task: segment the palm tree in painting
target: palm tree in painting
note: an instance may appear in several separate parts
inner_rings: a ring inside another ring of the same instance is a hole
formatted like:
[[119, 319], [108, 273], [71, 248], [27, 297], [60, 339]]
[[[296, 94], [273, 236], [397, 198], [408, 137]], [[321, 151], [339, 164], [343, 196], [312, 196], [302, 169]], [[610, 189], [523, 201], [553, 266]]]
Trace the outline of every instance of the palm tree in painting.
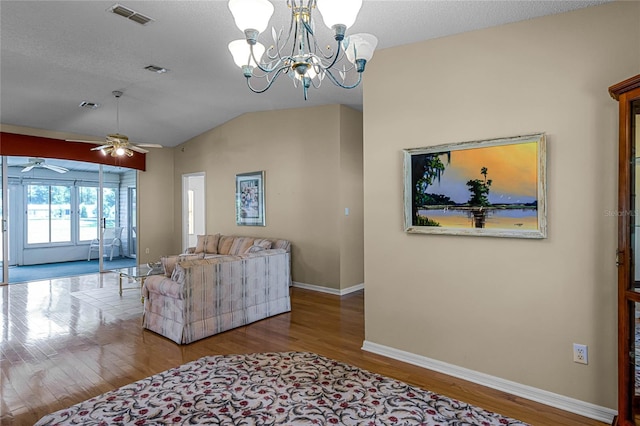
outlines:
[[487, 210], [483, 208], [491, 205], [488, 198], [489, 193], [492, 180], [487, 178], [488, 170], [486, 167], [482, 167], [480, 173], [485, 179], [475, 179], [467, 181], [466, 185], [468, 186], [471, 194], [468, 204], [472, 207], [471, 212], [473, 219], [473, 226], [477, 228], [484, 228], [487, 212]]
[[490, 206], [491, 204], [488, 199], [488, 196], [492, 182], [492, 179], [487, 179], [488, 169], [482, 166], [480, 174], [484, 176], [484, 179], [475, 179], [467, 181], [466, 185], [468, 186], [471, 194], [468, 204], [474, 207], [483, 207]]
[[414, 219], [414, 225], [423, 226], [439, 226], [438, 223], [418, 214], [418, 208], [431, 203], [433, 197], [428, 193], [428, 189], [436, 180], [439, 181], [446, 167], [440, 157], [446, 155], [448, 164], [450, 160], [451, 152], [441, 152], [419, 155], [415, 155], [411, 157], [412, 165], [412, 179], [413, 193], [412, 214]]

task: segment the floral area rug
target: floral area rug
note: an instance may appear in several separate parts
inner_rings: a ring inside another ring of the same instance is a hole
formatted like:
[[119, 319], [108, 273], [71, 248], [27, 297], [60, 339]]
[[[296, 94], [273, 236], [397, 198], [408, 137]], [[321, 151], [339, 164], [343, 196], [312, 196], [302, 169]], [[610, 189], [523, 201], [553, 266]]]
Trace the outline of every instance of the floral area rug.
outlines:
[[38, 425], [191, 425], [195, 424], [228, 425], [433, 425], [527, 425], [522, 422], [373, 373], [311, 353], [287, 352], [216, 356], [208, 356], [152, 376], [48, 415], [39, 420]]

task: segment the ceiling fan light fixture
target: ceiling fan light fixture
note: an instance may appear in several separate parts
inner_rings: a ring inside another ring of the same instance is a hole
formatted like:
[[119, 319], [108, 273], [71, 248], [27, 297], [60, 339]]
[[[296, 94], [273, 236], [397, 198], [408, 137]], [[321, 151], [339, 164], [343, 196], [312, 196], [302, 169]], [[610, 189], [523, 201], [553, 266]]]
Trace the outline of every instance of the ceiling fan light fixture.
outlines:
[[[142, 144], [131, 144], [127, 135], [120, 134], [119, 113], [119, 99], [123, 94], [123, 92], [119, 90], [114, 90], [112, 93], [116, 99], [116, 118], [117, 132], [112, 134], [107, 134], [105, 141], [101, 144], [90, 149], [92, 151], [99, 151], [104, 155], [109, 155], [113, 157], [120, 157], [124, 156], [131, 157], [137, 152], [143, 154], [150, 152], [144, 148], [150, 147], [157, 148], [162, 148], [162, 145], [150, 143]], [[78, 142], [86, 142], [95, 143], [98, 141], [71, 139], [67, 139], [67, 141]]]

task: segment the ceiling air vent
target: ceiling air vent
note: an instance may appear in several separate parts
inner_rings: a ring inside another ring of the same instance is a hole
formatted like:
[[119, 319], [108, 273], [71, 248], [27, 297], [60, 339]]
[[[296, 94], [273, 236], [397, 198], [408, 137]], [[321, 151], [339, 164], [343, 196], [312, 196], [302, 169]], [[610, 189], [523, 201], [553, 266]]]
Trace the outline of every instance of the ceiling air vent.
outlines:
[[100, 104], [87, 101], [82, 101], [79, 105], [79, 107], [83, 108], [92, 109], [96, 109], [100, 107]]
[[154, 21], [152, 18], [135, 11], [127, 7], [120, 4], [116, 4], [111, 6], [107, 11], [126, 18], [142, 25], [146, 25], [150, 22]]
[[154, 65], [150, 65], [143, 68], [145, 69], [152, 72], [159, 73], [166, 73], [168, 70], [165, 68], [158, 66]]

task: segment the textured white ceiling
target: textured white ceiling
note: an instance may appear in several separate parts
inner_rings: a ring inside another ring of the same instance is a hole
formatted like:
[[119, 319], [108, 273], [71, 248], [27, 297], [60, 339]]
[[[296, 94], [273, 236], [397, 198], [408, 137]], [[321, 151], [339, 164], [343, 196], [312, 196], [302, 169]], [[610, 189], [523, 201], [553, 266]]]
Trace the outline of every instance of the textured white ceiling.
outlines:
[[[117, 1], [0, 1], [0, 123], [94, 136], [98, 139], [116, 131], [116, 112], [112, 90], [121, 90], [125, 92], [120, 101], [120, 131], [137, 143], [159, 143], [165, 146], [174, 146], [246, 112], [339, 103], [361, 109], [363, 88], [348, 90], [336, 88], [326, 80], [320, 90], [311, 90], [308, 102], [303, 100], [301, 90], [294, 88], [288, 78], [280, 78], [268, 92], [259, 95], [249, 92], [240, 71], [233, 63], [227, 48], [228, 41], [244, 37], [235, 26], [226, 1], [118, 1], [123, 5], [152, 17], [156, 22], [143, 26], [105, 11]], [[609, 1], [393, 1], [375, 1], [365, 0], [357, 21], [347, 33], [368, 32], [377, 35], [381, 49], [605, 3]], [[277, 27], [288, 24], [286, 1], [274, 1], [276, 12], [270, 24]], [[167, 67], [171, 72], [162, 75], [142, 69], [151, 64]], [[320, 40], [328, 40], [330, 35], [320, 18], [316, 17]], [[77, 107], [83, 100], [101, 103], [102, 107], [94, 111]]]

